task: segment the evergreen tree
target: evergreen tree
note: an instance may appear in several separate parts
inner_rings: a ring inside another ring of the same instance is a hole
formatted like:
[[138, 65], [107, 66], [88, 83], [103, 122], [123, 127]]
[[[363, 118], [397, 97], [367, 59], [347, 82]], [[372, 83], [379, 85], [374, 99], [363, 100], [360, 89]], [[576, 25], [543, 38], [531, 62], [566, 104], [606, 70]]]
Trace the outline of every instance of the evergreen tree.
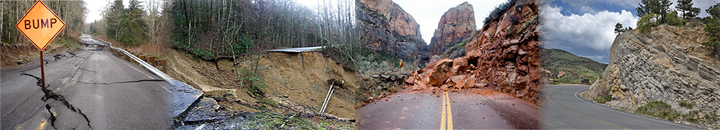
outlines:
[[624, 31], [623, 27], [621, 23], [617, 23], [615, 26], [615, 30], [614, 28], [615, 33], [619, 35], [620, 34], [623, 32], [624, 32]]
[[637, 12], [637, 16], [642, 17], [648, 14], [659, 14], [659, 24], [665, 23], [666, 21], [666, 14], [667, 14], [670, 7], [673, 3], [668, 0], [642, 0], [640, 4], [639, 2], [639, 7], [636, 8]]
[[120, 19], [119, 20], [120, 15], [122, 15], [124, 8], [123, 1], [121, 0], [115, 0], [114, 3], [109, 6], [105, 13], [106, 26], [105, 33], [107, 37], [115, 39], [118, 39], [118, 36], [117, 36]]
[[145, 16], [145, 12], [142, 8], [140, 4], [141, 2], [137, 0], [130, 0], [130, 4], [128, 8], [123, 11], [122, 15], [120, 15], [119, 20], [120, 20], [118, 28], [118, 38], [117, 40], [123, 44], [130, 45], [137, 45], [143, 42], [146, 38], [147, 23], [143, 17]]
[[[720, 45], [720, 3], [717, 4], [712, 6], [707, 9], [706, 10], [707, 13], [711, 15], [706, 18], [707, 19], [708, 19], [705, 27], [704, 30], [706, 32], [705, 36], [709, 36], [708, 41], [703, 43], [703, 45], [712, 46], [715, 48], [719, 45]], [[717, 49], [715, 49], [713, 50], [717, 50]]]
[[687, 19], [692, 18], [698, 15], [700, 11], [700, 8], [693, 7], [694, 3], [692, 3], [692, 0], [678, 0], [677, 2], [676, 8], [681, 14], [683, 18], [683, 19]]

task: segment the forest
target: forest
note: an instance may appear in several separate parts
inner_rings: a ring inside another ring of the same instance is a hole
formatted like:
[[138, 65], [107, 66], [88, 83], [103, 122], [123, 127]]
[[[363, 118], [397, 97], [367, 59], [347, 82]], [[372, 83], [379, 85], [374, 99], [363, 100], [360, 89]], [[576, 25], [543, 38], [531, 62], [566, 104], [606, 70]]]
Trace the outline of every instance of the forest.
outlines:
[[[0, 43], [5, 46], [12, 45], [31, 45], [30, 42], [14, 27], [18, 22], [33, 5], [36, 2], [33, 0], [15, 0], [11, 1], [0, 1]], [[85, 14], [87, 13], [84, 1], [53, 0], [45, 0], [44, 3], [59, 17], [66, 23], [65, 29], [60, 33], [56, 39], [62, 41], [70, 39], [77, 40], [84, 27]]]

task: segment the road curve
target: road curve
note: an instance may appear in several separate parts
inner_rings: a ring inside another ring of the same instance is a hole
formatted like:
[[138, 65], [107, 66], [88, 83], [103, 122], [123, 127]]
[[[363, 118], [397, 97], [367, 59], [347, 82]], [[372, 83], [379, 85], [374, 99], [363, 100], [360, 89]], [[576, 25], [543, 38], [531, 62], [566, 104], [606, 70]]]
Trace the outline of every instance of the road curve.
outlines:
[[610, 108], [589, 101], [579, 97], [578, 93], [589, 89], [589, 85], [548, 85], [543, 88], [541, 93], [542, 103], [540, 108], [541, 122], [541, 129], [702, 129], [696, 127], [675, 123], [635, 114]]
[[407, 92], [409, 93], [397, 93], [381, 99], [380, 100], [357, 109], [358, 120], [357, 129], [436, 129], [440, 128], [469, 129], [516, 129], [514, 128], [527, 129], [538, 128], [538, 114], [537, 107], [528, 103], [503, 94], [481, 95], [476, 93], [456, 92], [448, 92], [447, 94], [439, 92], [437, 94], [427, 93]]

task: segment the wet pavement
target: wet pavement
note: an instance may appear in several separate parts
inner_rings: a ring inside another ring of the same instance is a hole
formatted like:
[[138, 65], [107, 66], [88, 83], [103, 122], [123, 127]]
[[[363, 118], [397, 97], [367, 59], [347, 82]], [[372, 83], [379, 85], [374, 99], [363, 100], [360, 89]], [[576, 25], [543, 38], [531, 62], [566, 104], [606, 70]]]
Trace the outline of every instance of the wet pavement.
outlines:
[[[451, 92], [446, 94], [442, 93], [433, 94], [431, 93], [408, 92], [404, 93], [397, 93], [357, 109], [358, 121], [357, 123], [358, 129], [436, 129], [440, 128], [469, 129], [513, 129], [518, 128], [523, 129], [538, 128], [538, 122], [537, 107], [524, 101], [503, 94], [483, 95], [475, 93]], [[450, 104], [448, 107], [443, 104]], [[443, 114], [445, 112], [449, 114]]]
[[[2, 70], [2, 84], [0, 94], [0, 111], [2, 118], [2, 129], [137, 129], [157, 129], [168, 128], [170, 124], [167, 99], [170, 94], [170, 85], [143, 68], [114, 56], [110, 52], [99, 50], [100, 45], [94, 45], [76, 52], [63, 52], [53, 55], [45, 55], [45, 75], [48, 88], [54, 94], [49, 98], [43, 98], [45, 94], [41, 90], [36, 77], [40, 77], [40, 62], [15, 68], [6, 68]], [[89, 37], [81, 37], [83, 42], [92, 41]]]

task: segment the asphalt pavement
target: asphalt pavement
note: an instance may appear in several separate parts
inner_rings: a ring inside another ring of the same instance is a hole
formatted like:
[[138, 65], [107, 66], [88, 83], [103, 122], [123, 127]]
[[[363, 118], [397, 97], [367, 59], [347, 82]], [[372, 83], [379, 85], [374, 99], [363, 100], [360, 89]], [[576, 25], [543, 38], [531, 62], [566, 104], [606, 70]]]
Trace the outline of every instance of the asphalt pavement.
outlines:
[[580, 97], [578, 93], [589, 89], [589, 85], [550, 85], [543, 88], [541, 93], [542, 103], [540, 108], [541, 122], [541, 128], [546, 129], [702, 129], [699, 128], [644, 116], [631, 113], [614, 109], [591, 102]]
[[538, 128], [538, 114], [537, 107], [528, 103], [503, 94], [483, 95], [475, 93], [465, 92], [440, 92], [436, 94], [430, 93], [408, 92], [394, 94], [362, 107], [356, 110], [358, 117], [357, 128], [360, 129], [460, 129], [513, 129], [518, 128], [523, 129]]
[[41, 90], [36, 77], [40, 78], [40, 62], [13, 68], [3, 68], [1, 72], [2, 77], [0, 88], [0, 97], [1, 129], [161, 129], [168, 128], [170, 124], [167, 99], [170, 95], [168, 89], [170, 85], [143, 68], [114, 56], [110, 52], [102, 50], [99, 46], [92, 44], [101, 44], [84, 35], [81, 39], [89, 46], [74, 53], [68, 51], [50, 55], [45, 54], [45, 73], [47, 86], [55, 95], [50, 98], [43, 98], [45, 94]]

